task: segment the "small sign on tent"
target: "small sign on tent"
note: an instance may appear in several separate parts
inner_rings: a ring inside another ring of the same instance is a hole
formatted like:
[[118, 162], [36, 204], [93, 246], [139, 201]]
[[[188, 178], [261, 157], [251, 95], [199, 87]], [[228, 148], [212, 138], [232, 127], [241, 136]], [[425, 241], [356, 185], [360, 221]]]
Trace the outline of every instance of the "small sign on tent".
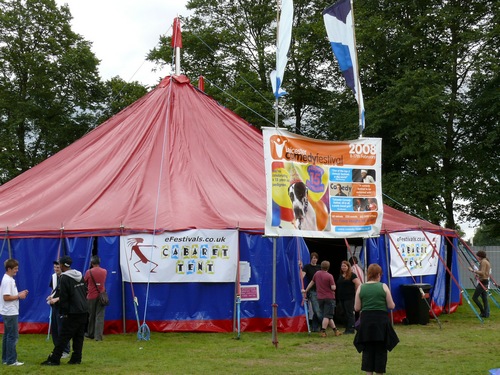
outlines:
[[[414, 231], [408, 231], [389, 234], [389, 242], [391, 258], [390, 264], [392, 277], [399, 277], [433, 275], [437, 274], [439, 258], [434, 249], [439, 252], [441, 248], [441, 236], [430, 232]], [[430, 239], [431, 243], [426, 239]]]

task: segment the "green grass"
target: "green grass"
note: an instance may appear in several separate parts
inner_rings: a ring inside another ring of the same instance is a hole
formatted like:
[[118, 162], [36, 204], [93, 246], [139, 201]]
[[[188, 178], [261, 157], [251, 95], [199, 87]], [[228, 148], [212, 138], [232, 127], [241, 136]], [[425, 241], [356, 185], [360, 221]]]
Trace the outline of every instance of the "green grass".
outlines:
[[[150, 341], [137, 341], [136, 334], [106, 335], [103, 342], [85, 340], [82, 365], [67, 365], [64, 359], [59, 367], [40, 366], [52, 349], [52, 343], [46, 341], [46, 335], [21, 335], [17, 346], [19, 359], [26, 364], [18, 368], [2, 367], [2, 374], [79, 374], [88, 373], [107, 374], [111, 373], [130, 374], [344, 374], [362, 374], [360, 369], [361, 357], [352, 345], [353, 335], [335, 337], [331, 334], [326, 338], [320, 338], [317, 333], [278, 334], [278, 348], [273, 347], [271, 333], [244, 333], [237, 339], [235, 334], [183, 333], [152, 333]], [[455, 314], [439, 316], [442, 330], [434, 319], [427, 325], [396, 325], [395, 329], [401, 341], [389, 355], [387, 374], [398, 375], [448, 375], [489, 375], [489, 369], [500, 368], [500, 310], [491, 303], [492, 315], [482, 325], [466, 303]]]

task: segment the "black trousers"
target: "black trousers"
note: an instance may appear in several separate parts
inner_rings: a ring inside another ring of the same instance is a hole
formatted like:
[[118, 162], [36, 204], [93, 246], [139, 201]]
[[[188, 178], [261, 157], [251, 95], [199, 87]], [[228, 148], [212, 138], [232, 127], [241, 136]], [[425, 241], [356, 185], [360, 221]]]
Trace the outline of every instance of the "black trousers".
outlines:
[[63, 352], [70, 340], [73, 340], [73, 352], [71, 358], [72, 361], [80, 362], [82, 358], [82, 353], [84, 338], [88, 317], [88, 313], [83, 313], [79, 314], [69, 314], [62, 318], [62, 326], [58, 340], [50, 357], [53, 362], [59, 363]]
[[365, 343], [365, 347], [362, 353], [362, 365], [361, 367], [362, 371], [369, 372], [384, 373], [386, 372], [386, 368], [388, 356], [388, 352], [385, 346], [385, 342], [369, 342]]
[[[482, 315], [486, 317], [489, 317], [490, 311], [488, 299], [488, 295], [486, 289], [488, 286], [489, 281], [487, 280], [478, 280], [475, 291], [472, 298], [473, 300], [479, 308]], [[479, 297], [481, 297], [482, 303], [479, 299]]]

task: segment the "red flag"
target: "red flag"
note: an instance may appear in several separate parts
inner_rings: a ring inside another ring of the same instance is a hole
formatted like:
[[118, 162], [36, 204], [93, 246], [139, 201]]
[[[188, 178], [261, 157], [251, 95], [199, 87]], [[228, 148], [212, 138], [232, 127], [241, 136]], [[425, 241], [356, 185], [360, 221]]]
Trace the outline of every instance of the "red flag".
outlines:
[[182, 48], [182, 38], [179, 18], [177, 16], [174, 20], [173, 26], [173, 30], [171, 44], [172, 47], [177, 47]]

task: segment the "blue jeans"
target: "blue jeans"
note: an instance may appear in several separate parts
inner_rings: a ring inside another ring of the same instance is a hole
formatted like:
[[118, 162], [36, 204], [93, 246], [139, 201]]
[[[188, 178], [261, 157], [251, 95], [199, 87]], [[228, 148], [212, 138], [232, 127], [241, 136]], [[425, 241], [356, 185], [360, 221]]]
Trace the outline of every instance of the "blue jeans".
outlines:
[[313, 312], [313, 316], [309, 318], [312, 320], [312, 325], [313, 331], [317, 331], [321, 328], [323, 317], [323, 315], [319, 306], [319, 304], [316, 290], [310, 290], [308, 293], [308, 298], [311, 303]]
[[7, 316], [3, 315], [4, 327], [4, 333], [2, 341], [2, 363], [6, 363], [9, 365], [15, 363], [17, 360], [17, 356], [16, 347], [18, 340], [19, 336], [18, 329], [18, 315]]

